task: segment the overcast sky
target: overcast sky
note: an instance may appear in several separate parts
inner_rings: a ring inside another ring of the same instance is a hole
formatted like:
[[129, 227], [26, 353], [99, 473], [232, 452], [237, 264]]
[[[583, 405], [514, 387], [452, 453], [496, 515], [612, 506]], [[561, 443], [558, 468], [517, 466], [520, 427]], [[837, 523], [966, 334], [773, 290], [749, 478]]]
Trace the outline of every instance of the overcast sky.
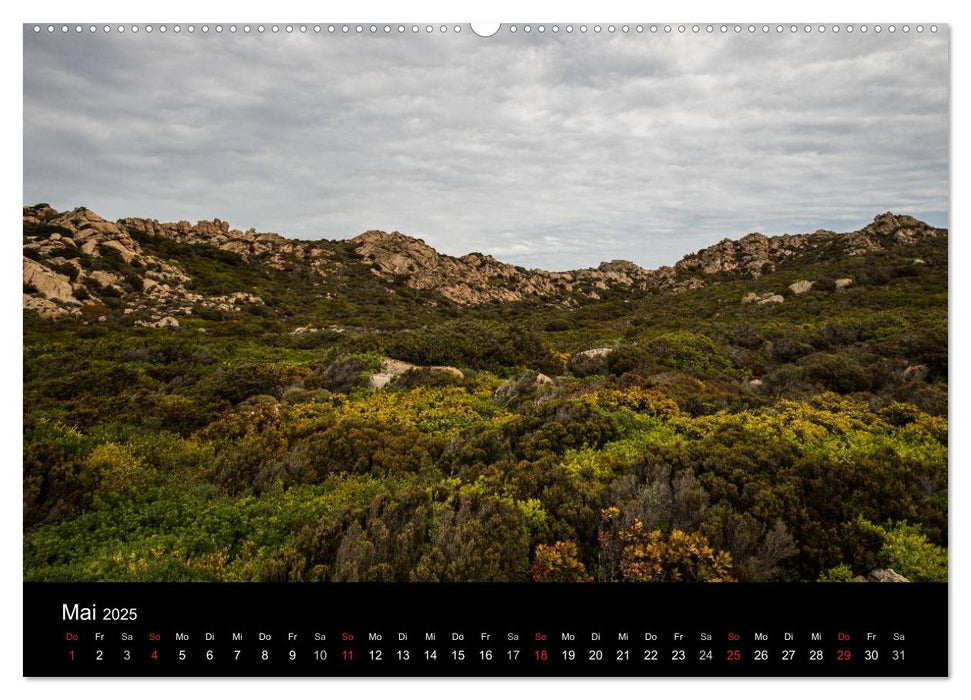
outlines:
[[906, 213], [946, 227], [948, 203], [948, 34], [887, 33], [694, 35], [522, 33], [477, 38], [467, 28], [461, 33], [368, 35], [183, 33], [24, 33], [24, 203], [48, 202], [60, 209], [84, 205], [108, 219], [137, 215], [167, 221], [221, 218], [232, 225], [301, 238], [347, 238], [369, 229], [400, 230], [454, 256], [476, 250], [525, 266], [567, 270], [621, 257], [655, 268], [725, 237], [859, 228], [884, 210]]

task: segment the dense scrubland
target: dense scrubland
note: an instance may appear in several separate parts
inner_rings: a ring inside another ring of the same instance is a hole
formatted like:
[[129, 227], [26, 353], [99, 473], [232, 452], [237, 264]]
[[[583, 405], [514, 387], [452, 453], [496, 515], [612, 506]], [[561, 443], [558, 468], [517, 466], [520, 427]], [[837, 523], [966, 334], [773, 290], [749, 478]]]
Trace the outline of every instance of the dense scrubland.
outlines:
[[[275, 269], [215, 248], [141, 235], [140, 246], [187, 272], [195, 289], [214, 294], [254, 293], [266, 302], [227, 312], [200, 307], [175, 328], [136, 327], [107, 303], [94, 314], [50, 320], [24, 312], [24, 578], [33, 581], [847, 581], [887, 567], [914, 581], [945, 581], [947, 573], [947, 237], [850, 256], [836, 244], [821, 247], [753, 280], [725, 274], [698, 289], [672, 293], [613, 289], [566, 304], [534, 301], [463, 306], [398, 282], [379, 279], [337, 244], [333, 256], [346, 264], [342, 281], [325, 295], [303, 268]], [[416, 365], [375, 391], [369, 381], [389, 357]], [[780, 294], [782, 303], [741, 303], [749, 292]], [[105, 254], [97, 264], [123, 273], [124, 261]], [[800, 279], [814, 282], [798, 295], [787, 288]]]

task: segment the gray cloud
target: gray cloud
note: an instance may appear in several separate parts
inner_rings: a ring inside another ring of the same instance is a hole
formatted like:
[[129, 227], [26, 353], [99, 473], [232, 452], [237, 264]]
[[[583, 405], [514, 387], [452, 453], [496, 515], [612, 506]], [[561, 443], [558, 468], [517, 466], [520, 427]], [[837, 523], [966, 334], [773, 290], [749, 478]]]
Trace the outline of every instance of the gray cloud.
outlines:
[[560, 269], [594, 265], [603, 259], [628, 258], [648, 267], [660, 266], [729, 235], [857, 228], [881, 211], [894, 210], [946, 226], [948, 206], [949, 71], [947, 34], [725, 35], [500, 35], [484, 40], [469, 33], [376, 36], [215, 34], [36, 34], [24, 28], [24, 203], [46, 201], [59, 208], [86, 205], [107, 218], [147, 216], [164, 220], [222, 218], [234, 225], [304, 238], [344, 238], [372, 228], [401, 230], [453, 255], [478, 250], [521, 265]]

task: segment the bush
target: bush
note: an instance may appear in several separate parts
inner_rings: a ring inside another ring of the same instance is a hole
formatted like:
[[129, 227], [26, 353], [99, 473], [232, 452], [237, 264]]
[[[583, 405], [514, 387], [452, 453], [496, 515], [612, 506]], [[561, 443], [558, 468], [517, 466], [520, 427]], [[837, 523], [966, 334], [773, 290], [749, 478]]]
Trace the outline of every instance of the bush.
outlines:
[[285, 390], [295, 383], [300, 382], [310, 376], [311, 372], [307, 366], [294, 363], [248, 363], [237, 367], [220, 368], [197, 384], [193, 390], [211, 402], [226, 401], [237, 404], [252, 396], [267, 395], [280, 398]]
[[698, 378], [714, 377], [731, 374], [732, 364], [722, 353], [713, 340], [707, 336], [688, 332], [678, 332], [666, 334], [652, 339], [647, 343], [648, 352], [658, 364], [681, 371]]
[[280, 475], [280, 465], [287, 456], [287, 441], [280, 430], [269, 429], [261, 432], [250, 432], [230, 443], [218, 453], [212, 467], [215, 482], [221, 486], [231, 495], [238, 495], [252, 492], [259, 493], [268, 489]]
[[286, 483], [317, 483], [332, 474], [346, 473], [371, 475], [382, 478], [417, 472], [435, 465], [444, 448], [441, 439], [400, 424], [389, 424], [364, 418], [347, 417], [314, 434], [295, 443], [278, 476]]
[[[703, 535], [696, 533], [689, 534], [676, 529], [666, 536], [659, 530], [646, 530], [638, 519], [628, 528], [621, 528], [616, 532], [621, 546], [619, 569], [622, 581], [639, 582], [706, 581], [710, 582], [731, 581], [731, 558], [728, 553], [714, 550]], [[609, 518], [613, 516], [609, 511], [605, 517]]]
[[489, 582], [513, 582], [529, 580], [529, 539], [527, 525], [521, 511], [506, 501], [472, 492], [453, 498], [440, 518], [432, 536], [430, 550], [421, 559], [412, 575], [412, 580], [420, 582], [459, 582], [466, 581]]
[[266, 582], [324, 582], [331, 580], [334, 563], [342, 534], [341, 523], [329, 518], [324, 518], [314, 524], [304, 526], [296, 532], [287, 544], [272, 554], [262, 568], [259, 578]]
[[92, 504], [100, 484], [100, 474], [91, 468], [86, 458], [87, 448], [81, 435], [75, 431], [57, 426], [52, 426], [54, 434], [27, 441], [25, 445], [23, 459], [23, 494], [24, 526], [28, 527], [72, 517]]
[[817, 581], [825, 583], [844, 582], [849, 582], [853, 580], [854, 576], [852, 569], [847, 564], [841, 564], [822, 573]]
[[886, 557], [891, 568], [912, 581], [917, 582], [946, 582], [948, 578], [948, 559], [947, 550], [931, 543], [917, 526], [900, 524], [886, 532], [881, 554]]
[[307, 382], [308, 388], [323, 388], [336, 393], [350, 393], [353, 389], [364, 386], [367, 382], [368, 374], [380, 368], [380, 360], [376, 357], [354, 356], [342, 356], [336, 358], [314, 372]]
[[463, 382], [463, 378], [456, 373], [448, 370], [424, 367], [417, 367], [408, 370], [394, 378], [389, 385], [394, 389], [411, 389], [422, 386], [427, 387], [441, 387], [460, 386]]
[[526, 326], [492, 321], [474, 321], [459, 320], [446, 322], [422, 331], [409, 331], [397, 334], [386, 345], [387, 355], [421, 365], [440, 365], [499, 371], [514, 367], [525, 367], [549, 374], [560, 374], [564, 369], [562, 361], [547, 347], [538, 333]]
[[[609, 364], [609, 359], [612, 353], [616, 354], [617, 350], [611, 350], [606, 352], [600, 353], [586, 351], [574, 354], [569, 361], [569, 370], [576, 377], [584, 377], [607, 374], [609, 369], [616, 374], [629, 370], [626, 365], [621, 367], [622, 371], [617, 372], [618, 363]], [[622, 352], [629, 352], [629, 348], [625, 347]], [[634, 367], [637, 363], [631, 363], [630, 368]]]
[[872, 385], [871, 376], [856, 360], [842, 353], [832, 354], [821, 354], [808, 357], [804, 365], [804, 376], [810, 381], [821, 384], [828, 389], [841, 393], [848, 393], [866, 391], [870, 389]]
[[577, 547], [574, 542], [561, 542], [550, 545], [541, 544], [536, 547], [531, 574], [534, 581], [539, 582], [564, 582], [571, 583], [592, 581], [592, 577], [588, 574], [584, 565], [579, 559]]

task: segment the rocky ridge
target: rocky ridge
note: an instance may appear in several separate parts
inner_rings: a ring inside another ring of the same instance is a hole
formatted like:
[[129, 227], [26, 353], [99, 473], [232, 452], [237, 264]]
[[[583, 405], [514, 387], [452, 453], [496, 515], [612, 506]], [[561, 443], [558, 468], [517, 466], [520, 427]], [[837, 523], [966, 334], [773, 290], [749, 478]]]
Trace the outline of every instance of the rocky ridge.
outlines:
[[874, 221], [858, 231], [841, 234], [826, 229], [807, 234], [789, 234], [767, 237], [759, 233], [751, 233], [737, 240], [725, 239], [715, 245], [686, 256], [674, 266], [675, 271], [695, 275], [717, 275], [729, 272], [739, 272], [743, 277], [756, 278], [776, 271], [780, 263], [794, 258], [807, 251], [838, 242], [845, 246], [843, 253], [849, 256], [856, 256], [901, 245], [910, 245], [925, 239], [945, 235], [947, 230], [934, 228], [912, 217], [886, 212], [875, 217]]
[[[23, 306], [45, 317], [78, 316], [92, 322], [117, 313], [132, 316], [132, 323], [156, 327], [176, 327], [179, 318], [208, 309], [229, 314], [265, 300], [244, 290], [228, 294], [207, 294], [196, 290], [192, 276], [176, 255], [169, 258], [147, 252], [142, 244], [159, 239], [224, 251], [245, 263], [279, 271], [299, 268], [311, 277], [322, 296], [329, 296], [356, 264], [365, 267], [393, 293], [396, 286], [432, 294], [461, 306], [537, 300], [571, 307], [613, 291], [679, 293], [728, 278], [757, 278], [775, 271], [780, 264], [823, 246], [841, 246], [841, 255], [859, 255], [947, 234], [911, 217], [884, 213], [861, 230], [841, 235], [831, 231], [767, 237], [755, 232], [733, 241], [728, 239], [685, 257], [675, 265], [649, 270], [625, 260], [606, 261], [597, 267], [560, 272], [521, 268], [477, 252], [458, 257], [443, 255], [421, 240], [396, 232], [369, 231], [344, 242], [295, 240], [273, 233], [237, 230], [222, 220], [164, 223], [138, 217], [109, 222], [83, 207], [60, 213], [46, 204], [23, 208]], [[745, 301], [774, 304], [778, 299], [752, 298]]]
[[192, 278], [182, 270], [177, 262], [162, 259], [146, 253], [133, 237], [134, 231], [124, 222], [110, 223], [84, 207], [67, 212], [58, 212], [45, 205], [24, 211], [23, 276], [23, 308], [36, 310], [44, 318], [71, 315], [102, 319], [112, 308], [127, 314], [143, 309], [149, 310], [149, 320], [139, 319], [140, 325], [173, 326], [179, 325], [163, 319], [190, 314], [194, 306], [228, 312], [239, 311], [242, 305], [263, 303], [258, 297], [240, 292], [228, 295], [204, 295], [190, 289]]

